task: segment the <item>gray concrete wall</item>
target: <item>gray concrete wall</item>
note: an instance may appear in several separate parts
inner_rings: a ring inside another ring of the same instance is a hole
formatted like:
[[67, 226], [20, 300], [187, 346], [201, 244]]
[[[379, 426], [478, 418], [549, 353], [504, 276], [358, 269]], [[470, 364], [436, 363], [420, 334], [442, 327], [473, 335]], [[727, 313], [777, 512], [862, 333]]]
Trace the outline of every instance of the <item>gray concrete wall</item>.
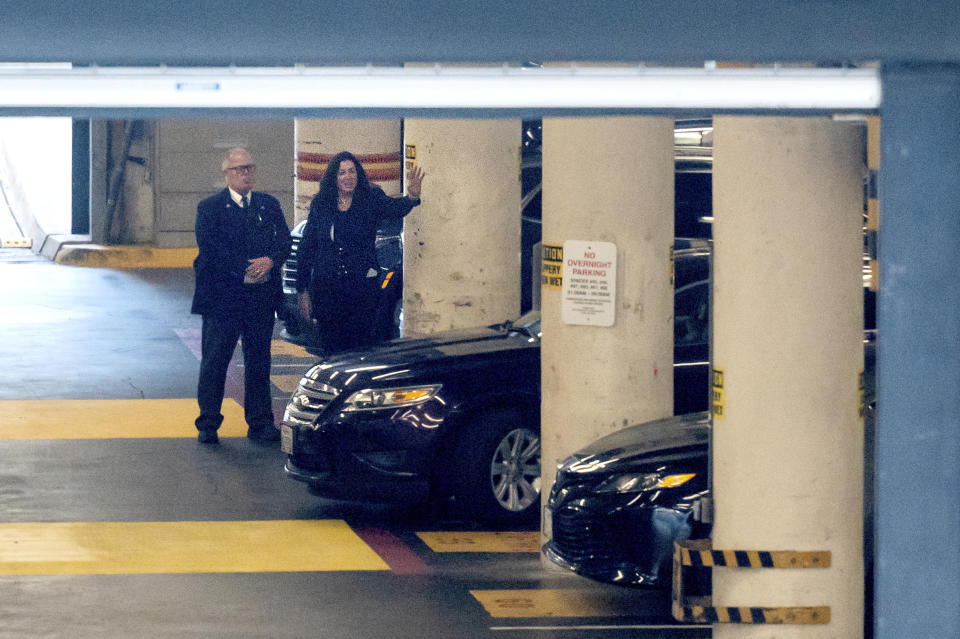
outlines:
[[195, 244], [194, 227], [197, 202], [225, 187], [220, 165], [226, 149], [240, 145], [249, 149], [258, 168], [255, 190], [268, 192], [278, 198], [290, 225], [294, 218], [294, 119], [263, 120], [162, 120], [156, 126], [156, 173], [155, 246], [167, 248], [189, 247]]

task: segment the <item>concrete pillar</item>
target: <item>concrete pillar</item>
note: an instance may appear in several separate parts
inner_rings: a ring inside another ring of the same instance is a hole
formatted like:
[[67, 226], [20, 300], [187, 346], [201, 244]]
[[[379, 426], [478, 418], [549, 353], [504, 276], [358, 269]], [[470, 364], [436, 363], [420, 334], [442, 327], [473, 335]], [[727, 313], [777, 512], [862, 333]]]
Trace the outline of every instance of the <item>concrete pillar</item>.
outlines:
[[876, 637], [880, 639], [960, 637], [960, 607], [956, 606], [960, 584], [960, 550], [956, 541], [960, 526], [960, 427], [957, 420], [960, 413], [960, 284], [956, 265], [960, 247], [960, 158], [952, 144], [942, 143], [960, 136], [960, 70], [955, 66], [904, 64], [883, 69], [882, 159], [880, 173], [882, 220], [879, 235], [880, 287], [878, 294], [877, 446]]
[[713, 637], [814, 638], [851, 639], [863, 636], [863, 532], [862, 523], [864, 432], [858, 409], [858, 378], [863, 368], [863, 289], [861, 272], [864, 159], [862, 127], [818, 118], [717, 117], [714, 122], [714, 369], [723, 374], [723, 392], [715, 406], [713, 453], [715, 512], [713, 547], [722, 550], [826, 550], [832, 552], [832, 567], [824, 569], [714, 570], [714, 606], [830, 606], [832, 619], [828, 625], [717, 625]]
[[107, 178], [109, 121], [93, 119], [90, 123], [90, 206], [90, 231], [91, 241], [96, 244], [108, 244], [107, 213]]
[[516, 318], [520, 307], [520, 160], [521, 124], [519, 120], [407, 120], [403, 123], [407, 161], [419, 165], [425, 172], [422, 204], [407, 217], [404, 232], [404, 335], [421, 335], [449, 329], [489, 324]]
[[401, 195], [402, 185], [402, 144], [401, 121], [397, 119], [322, 119], [302, 118], [295, 120], [296, 174], [296, 199], [294, 224], [307, 218], [311, 201], [318, 190], [321, 178], [331, 157], [341, 151], [350, 151], [360, 160], [370, 180], [380, 186], [389, 196]]
[[[543, 121], [543, 206], [544, 284], [542, 291], [542, 400], [541, 409], [543, 496], [545, 501], [554, 480], [556, 464], [584, 444], [629, 425], [673, 414], [673, 295], [670, 258], [674, 227], [673, 146], [673, 119], [654, 117], [609, 117], [605, 118], [551, 118]], [[562, 317], [563, 289], [546, 269], [560, 256], [546, 253], [572, 240], [608, 242], [616, 246], [615, 318], [612, 326], [569, 324]]]

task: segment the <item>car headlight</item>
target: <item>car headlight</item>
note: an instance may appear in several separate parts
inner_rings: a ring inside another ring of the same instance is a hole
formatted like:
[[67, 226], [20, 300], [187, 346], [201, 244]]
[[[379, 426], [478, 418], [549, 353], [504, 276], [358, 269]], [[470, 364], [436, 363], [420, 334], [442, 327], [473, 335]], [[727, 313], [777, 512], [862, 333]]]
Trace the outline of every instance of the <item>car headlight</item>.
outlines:
[[423, 403], [435, 397], [443, 385], [430, 385], [383, 389], [366, 389], [355, 392], [346, 399], [342, 410], [346, 412], [394, 408], [414, 405]]
[[663, 475], [659, 473], [631, 473], [615, 475], [609, 478], [597, 487], [596, 492], [623, 493], [630, 493], [656, 489], [675, 488], [684, 484], [695, 477], [695, 474], [683, 474]]

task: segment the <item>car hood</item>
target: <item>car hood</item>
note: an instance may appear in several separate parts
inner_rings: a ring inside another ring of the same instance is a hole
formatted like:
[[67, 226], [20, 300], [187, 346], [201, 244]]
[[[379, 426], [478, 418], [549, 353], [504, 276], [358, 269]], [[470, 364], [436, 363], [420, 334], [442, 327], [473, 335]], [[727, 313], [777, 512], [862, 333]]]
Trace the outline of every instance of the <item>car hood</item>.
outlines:
[[710, 436], [710, 417], [708, 411], [649, 422], [622, 429], [595, 441], [567, 458], [560, 466], [561, 471], [580, 475], [595, 472], [609, 472], [616, 468], [667, 462], [679, 458], [706, 455]]
[[521, 331], [502, 324], [493, 326], [446, 331], [419, 338], [402, 338], [391, 340], [362, 351], [339, 353], [328, 357], [324, 363], [325, 367], [334, 369], [377, 368], [396, 366], [408, 366], [429, 361], [469, 356], [474, 356], [537, 345], [539, 340]]

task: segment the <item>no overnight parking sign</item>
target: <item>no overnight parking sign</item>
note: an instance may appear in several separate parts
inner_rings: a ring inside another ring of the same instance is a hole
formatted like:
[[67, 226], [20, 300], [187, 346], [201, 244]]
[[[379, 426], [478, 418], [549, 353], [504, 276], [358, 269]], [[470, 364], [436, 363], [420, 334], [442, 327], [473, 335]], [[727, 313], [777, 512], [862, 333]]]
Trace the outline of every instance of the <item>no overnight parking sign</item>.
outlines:
[[562, 321], [567, 324], [601, 326], [605, 327], [612, 326], [615, 320], [615, 296], [616, 292], [617, 250], [615, 244], [608, 242], [569, 240], [563, 246], [562, 295]]

